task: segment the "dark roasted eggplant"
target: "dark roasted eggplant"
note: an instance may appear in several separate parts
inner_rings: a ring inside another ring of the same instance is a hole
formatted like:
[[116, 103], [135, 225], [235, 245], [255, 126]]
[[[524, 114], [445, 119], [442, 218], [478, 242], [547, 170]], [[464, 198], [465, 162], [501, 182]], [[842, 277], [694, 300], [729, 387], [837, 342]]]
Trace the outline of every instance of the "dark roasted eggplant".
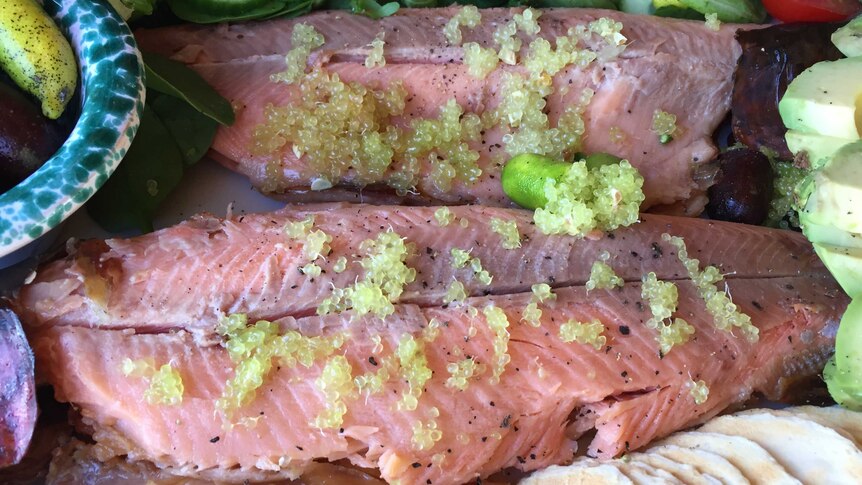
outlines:
[[766, 28], [738, 31], [737, 38], [743, 49], [736, 72], [732, 100], [732, 127], [736, 140], [756, 150], [767, 149], [773, 152], [781, 159], [790, 160], [793, 156], [785, 142], [786, 129], [778, 111], [778, 104], [788, 85], [796, 76], [815, 63], [825, 60], [834, 60], [843, 57], [829, 39], [840, 24], [781, 24]]
[[34, 368], [34, 357], [17, 316], [10, 310], [0, 307], [0, 468], [18, 463], [23, 457], [30, 443], [35, 426], [37, 415]]
[[744, 148], [737, 148], [723, 153], [718, 157], [719, 171], [715, 178], [715, 184], [708, 189], [709, 202], [707, 206], [707, 212], [712, 219], [756, 225], [762, 224], [768, 216], [774, 187], [774, 174], [769, 159], [760, 152]]
[[43, 116], [40, 108], [26, 96], [13, 87], [0, 81], [0, 192], [4, 192], [23, 180], [36, 170], [55, 153], [65, 140], [65, 133], [59, 122], [52, 121]]

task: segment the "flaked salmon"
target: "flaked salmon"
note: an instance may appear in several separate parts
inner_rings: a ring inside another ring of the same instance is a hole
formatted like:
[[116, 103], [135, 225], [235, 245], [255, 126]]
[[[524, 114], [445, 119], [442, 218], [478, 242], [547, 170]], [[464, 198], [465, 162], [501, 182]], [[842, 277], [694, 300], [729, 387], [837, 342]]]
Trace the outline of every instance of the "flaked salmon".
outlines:
[[[391, 125], [406, 129], [412, 119], [435, 118], [451, 98], [467, 113], [486, 115], [517, 94], [507, 93], [505, 85], [512, 74], [525, 75], [525, 66], [500, 63], [486, 78], [473, 77], [464, 61], [464, 47], [448, 42], [443, 29], [459, 8], [404, 10], [377, 21], [340, 12], [317, 12], [301, 18], [209, 27], [188, 25], [135, 32], [142, 48], [189, 64], [235, 106], [238, 119], [233, 126], [220, 128], [212, 148], [225, 165], [248, 176], [256, 187], [293, 199], [314, 200], [373, 200], [381, 184], [398, 178], [401, 188], [416, 187], [401, 200], [510, 206], [499, 185], [500, 167], [507, 158], [508, 131], [500, 126], [484, 127], [479, 136], [466, 142], [477, 154], [476, 167], [482, 174], [469, 179], [440, 182], [445, 156], [428, 158], [425, 153], [411, 164], [399, 159], [368, 173], [357, 173], [363, 157], [358, 155], [345, 170], [327, 176], [327, 186], [368, 186], [366, 192], [308, 191], [323, 174], [297, 148], [296, 139], [283, 140], [277, 151], [255, 153], [255, 133], [268, 118], [270, 106], [279, 107], [299, 102], [300, 87], [272, 81], [271, 77], [285, 70], [285, 55], [292, 49], [291, 31], [298, 22], [313, 26], [326, 41], [309, 56], [308, 65], [350, 82], [386, 91], [398, 80], [406, 92], [404, 111], [391, 118]], [[705, 202], [705, 189], [711, 182], [707, 163], [716, 153], [711, 134], [728, 113], [733, 74], [741, 49], [733, 37], [735, 26], [724, 26], [716, 33], [702, 23], [587, 9], [543, 9], [537, 36], [518, 31], [525, 59], [536, 36], [553, 41], [575, 28], [603, 18], [623, 23], [621, 34], [627, 38], [625, 49], [615, 58], [602, 59], [602, 38], [582, 39], [583, 48], [601, 57], [583, 68], [571, 63], [549, 78], [548, 91], [529, 103], [548, 116], [550, 128], [556, 126], [566, 110], [581, 103], [585, 90], [595, 92], [581, 116], [584, 124], [582, 139], [568, 148], [588, 152], [609, 152], [629, 160], [644, 176], [645, 207], [676, 204], [676, 208], [689, 214], [699, 213]], [[463, 42], [495, 49], [494, 31], [524, 10], [519, 9], [483, 9], [481, 22], [476, 28], [461, 27]], [[652, 127], [657, 111], [677, 116], [673, 142], [664, 144]], [[385, 66], [368, 69], [364, 63], [377, 36], [384, 40]], [[331, 165], [348, 162], [333, 159]]]
[[[389, 229], [407, 238], [415, 246], [405, 263], [416, 270], [415, 280], [406, 285], [399, 301], [423, 306], [441, 305], [449, 286], [456, 278], [462, 281], [469, 296], [529, 292], [532, 284], [543, 283], [555, 286], [583, 285], [589, 279], [591, 266], [607, 250], [620, 277], [627, 281], [638, 281], [650, 270], [661, 279], [679, 279], [685, 276], [671, 246], [660, 237], [666, 232], [697, 242], [709, 237], [710, 243], [699, 245], [697, 256], [703, 264], [718, 266], [728, 279], [820, 275], [825, 270], [804, 238], [795, 233], [736, 224], [644, 214], [641, 222], [596, 240], [544, 235], [535, 228], [528, 211], [472, 206], [450, 207], [451, 222], [442, 228], [435, 217], [436, 208], [333, 204], [324, 206], [297, 206], [271, 213], [235, 216], [223, 219], [203, 214], [176, 226], [135, 238], [84, 241], [66, 258], [43, 266], [33, 281], [23, 287], [13, 305], [31, 327], [53, 325], [133, 328], [145, 332], [181, 328], [200, 334], [211, 333], [213, 321], [226, 314], [245, 313], [253, 320], [308, 316], [332, 293], [332, 287], [347, 287], [361, 276], [361, 242]], [[311, 217], [315, 227], [330, 236], [332, 253], [321, 264], [322, 274], [311, 278], [300, 271], [309, 260], [303, 254], [303, 243], [291, 240], [284, 232], [284, 225]], [[469, 250], [493, 279], [486, 285], [467, 268], [453, 268], [451, 250]], [[502, 246], [502, 236], [491, 229], [494, 219], [515, 223], [520, 239], [520, 249], [510, 251]], [[349, 260], [341, 274], [334, 270], [340, 256]]]
[[[58, 399], [75, 404], [100, 460], [146, 461], [174, 475], [294, 478], [317, 460], [348, 460], [362, 468], [377, 468], [386, 482], [457, 484], [510, 468], [528, 471], [571, 460], [579, 437], [595, 427], [588, 453], [607, 458], [707, 419], [758, 392], [777, 398], [790, 380], [818, 372], [832, 350], [837, 322], [848, 301], [799, 234], [695, 219], [647, 215], [641, 223], [590, 239], [536, 235], [524, 211], [464, 206], [451, 209], [450, 225], [439, 227], [432, 208], [333, 206], [286, 209], [272, 214], [218, 219], [208, 216], [140, 238], [84, 244], [68, 259], [47, 265], [19, 295], [42, 379], [54, 386]], [[353, 308], [318, 316], [312, 311], [338, 288], [369, 279], [370, 268], [352, 263], [339, 273], [329, 264], [368, 249], [367, 241], [393, 232], [413, 247], [402, 263], [417, 272], [385, 318]], [[239, 373], [238, 345], [221, 316], [239, 312], [274, 320], [285, 347], [272, 347], [271, 365], [251, 395], [228, 413], [223, 405], [229, 382]], [[678, 256], [679, 247], [661, 236], [665, 232], [686, 238], [689, 256], [719, 267], [725, 278], [720, 289], [758, 328], [755, 340], [718, 327], [716, 309], [707, 310], [702, 286], [695, 284]], [[676, 284], [679, 302], [672, 315], [687, 320], [693, 333], [663, 353], [657, 340], [658, 330], [648, 327], [653, 302], [644, 296], [641, 278], [648, 271]], [[300, 246], [311, 245], [310, 229], [332, 235], [320, 275], [299, 274], [300, 251], [282, 229], [287, 221], [309, 220], [316, 216]], [[152, 402], [152, 383], [132, 371], [138, 361], [166, 367], [183, 383], [180, 400]], [[625, 280], [622, 288], [586, 290], [595, 261], [603, 260]], [[506, 249], [491, 225], [494, 218], [516, 221], [522, 246]], [[463, 249], [470, 258], [478, 258], [491, 279], [481, 283], [478, 269], [454, 264], [451, 249]], [[552, 282], [555, 296], [538, 298], [540, 314], [528, 319], [524, 311], [538, 301], [532, 283]], [[446, 304], [443, 287], [462, 280], [472, 296]], [[237, 278], [241, 293], [222, 286]], [[256, 251], [276, 257], [263, 263]], [[220, 263], [230, 268], [214, 274]]]

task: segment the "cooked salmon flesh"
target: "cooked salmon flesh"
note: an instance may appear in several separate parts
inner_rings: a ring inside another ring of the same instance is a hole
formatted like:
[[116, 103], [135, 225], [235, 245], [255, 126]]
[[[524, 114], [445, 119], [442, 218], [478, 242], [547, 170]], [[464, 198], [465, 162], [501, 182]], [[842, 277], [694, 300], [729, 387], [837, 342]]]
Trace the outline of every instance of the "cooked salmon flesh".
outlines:
[[[481, 20], [474, 27], [460, 26], [460, 41], [447, 37], [447, 25], [462, 12], [460, 7], [438, 9], [402, 9], [395, 15], [377, 20], [337, 11], [316, 12], [300, 18], [217, 26], [179, 26], [135, 32], [142, 49], [187, 63], [234, 105], [237, 117], [234, 126], [220, 128], [213, 144], [214, 155], [227, 166], [248, 176], [258, 189], [296, 201], [373, 200], [382, 194], [390, 201], [468, 203], [510, 207], [499, 183], [501, 167], [509, 157], [526, 152], [572, 157], [577, 153], [607, 152], [629, 160], [644, 176], [645, 207], [669, 206], [691, 216], [702, 211], [712, 176], [707, 163], [717, 154], [711, 135], [729, 111], [732, 78], [741, 49], [734, 38], [735, 26], [725, 25], [716, 32], [697, 22], [588, 9], [542, 9], [535, 25], [512, 30], [521, 48], [507, 63], [493, 60], [504, 56], [500, 36], [507, 25], [523, 25], [524, 9], [481, 9]], [[290, 83], [277, 81], [286, 68], [285, 56], [306, 45], [308, 74]], [[470, 73], [476, 62], [464, 56], [483, 48], [495, 64], [487, 74]], [[438, 120], [451, 99], [459, 108], [447, 125], [414, 126], [419, 120]], [[323, 38], [318, 43], [294, 44], [305, 37], [293, 35], [298, 24], [312, 27]], [[384, 65], [366, 66], [374, 39], [381, 39]], [[566, 61], [542, 61], [549, 52], [562, 52], [565, 41], [577, 46]], [[349, 92], [367, 100], [362, 106], [337, 98], [335, 92]], [[372, 93], [332, 87], [335, 76], [342, 83], [354, 83]], [[654, 125], [657, 113], [675, 116], [675, 123]], [[368, 133], [380, 134], [369, 142]]]
[[[344, 461], [377, 470], [386, 482], [459, 484], [509, 468], [529, 471], [572, 460], [578, 438], [595, 428], [586, 453], [602, 458], [612, 457], [709, 418], [757, 393], [777, 398], [793, 379], [818, 372], [831, 352], [838, 320], [848, 301], [800, 234], [698, 219], [648, 215], [635, 225], [588, 240], [537, 234], [525, 211], [469, 206], [451, 208], [447, 218], [434, 208], [331, 205], [287, 208], [276, 213], [219, 218], [202, 215], [177, 226], [133, 239], [83, 242], [64, 259], [45, 265], [15, 299], [33, 343], [39, 377], [53, 386], [57, 397], [81, 411], [81, 430], [93, 437], [97, 459], [152, 463], [166, 473], [199, 478], [268, 479], [296, 477], [317, 461]], [[515, 233], [499, 230], [501, 222], [514, 222]], [[601, 278], [602, 268], [612, 270], [620, 279]], [[669, 317], [660, 315], [662, 293]], [[725, 304], [706, 307], [715, 298]]]

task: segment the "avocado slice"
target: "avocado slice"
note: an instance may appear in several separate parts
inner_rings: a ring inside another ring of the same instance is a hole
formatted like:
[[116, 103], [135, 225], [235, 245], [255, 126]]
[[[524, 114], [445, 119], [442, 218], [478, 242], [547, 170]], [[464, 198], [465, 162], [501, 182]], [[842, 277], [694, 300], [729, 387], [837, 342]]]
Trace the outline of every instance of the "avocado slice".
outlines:
[[862, 124], [862, 109], [858, 109], [862, 103], [862, 83], [852, 81], [862, 79], [862, 57], [820, 62], [809, 68], [793, 80], [779, 103], [779, 111], [786, 127], [790, 130], [852, 140], [860, 140], [859, 128]]
[[862, 140], [841, 147], [821, 169], [813, 173], [803, 189], [804, 193], [810, 192], [803, 210], [805, 219], [811, 223], [827, 226], [852, 233], [862, 233]]
[[816, 169], [822, 167], [835, 152], [845, 145], [851, 143], [855, 140], [826, 136], [818, 134], [792, 130], [788, 130], [785, 137], [789, 150], [794, 154], [805, 152], [811, 168]]
[[846, 247], [818, 244], [814, 244], [815, 251], [844, 291], [849, 295], [858, 295], [862, 296], [862, 248], [852, 247]]
[[831, 226], [818, 224], [811, 222], [804, 212], [800, 214], [800, 224], [807, 239], [814, 244], [847, 248], [857, 248], [862, 249], [862, 234], [858, 233], [853, 233], [837, 229]]
[[862, 56], [862, 16], [858, 16], [842, 27], [838, 29], [832, 34], [831, 39], [833, 43], [845, 56], [850, 57]]
[[842, 318], [836, 337], [836, 347], [834, 356], [829, 362], [824, 370], [824, 377], [830, 394], [837, 403], [850, 409], [858, 411], [862, 410], [862, 298], [857, 297], [850, 302]]

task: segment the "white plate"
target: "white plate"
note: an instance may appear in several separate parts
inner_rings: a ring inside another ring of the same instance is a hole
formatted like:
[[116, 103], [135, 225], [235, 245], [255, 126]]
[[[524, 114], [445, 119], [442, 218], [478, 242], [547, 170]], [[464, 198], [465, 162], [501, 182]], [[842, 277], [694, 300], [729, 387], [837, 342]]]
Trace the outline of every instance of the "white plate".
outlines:
[[[172, 226], [200, 212], [209, 212], [218, 216], [224, 216], [229, 206], [233, 203], [233, 213], [260, 212], [275, 210], [284, 206], [284, 203], [267, 198], [254, 190], [246, 177], [232, 172], [212, 160], [204, 159], [189, 169], [180, 184], [165, 201], [155, 219], [154, 224], [157, 229]], [[102, 230], [89, 216], [86, 210], [80, 210], [70, 217], [57, 235], [51, 234], [45, 236], [53, 236], [38, 248], [39, 253], [32, 255], [18, 264], [0, 270], [0, 291], [16, 289], [32, 271], [42, 256], [53, 252], [71, 238], [76, 239], [122, 237], [130, 234], [115, 234]]]

